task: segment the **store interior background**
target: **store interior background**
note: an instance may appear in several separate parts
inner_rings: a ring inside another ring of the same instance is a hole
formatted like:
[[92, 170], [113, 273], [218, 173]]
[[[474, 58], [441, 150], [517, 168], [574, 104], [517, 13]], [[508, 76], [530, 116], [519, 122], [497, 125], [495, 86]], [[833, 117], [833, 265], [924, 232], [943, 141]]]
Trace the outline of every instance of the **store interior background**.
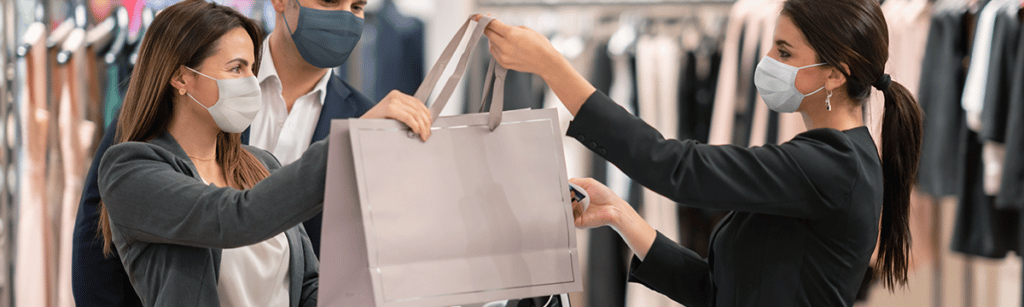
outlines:
[[[421, 20], [423, 45], [408, 52], [423, 59], [418, 74], [426, 71], [468, 16], [475, 13], [491, 13], [508, 24], [529, 26], [550, 37], [556, 46], [589, 78], [601, 73], [594, 63], [593, 48], [616, 49], [615, 35], [632, 32], [633, 40], [640, 36], [670, 37], [678, 53], [665, 67], [685, 68], [685, 55], [694, 55], [692, 63], [704, 89], [722, 88], [709, 72], [719, 70], [729, 23], [735, 0], [369, 0], [366, 11], [376, 14], [388, 1], [403, 17]], [[22, 171], [30, 169], [24, 148], [25, 89], [19, 87], [26, 75], [26, 65], [20, 61], [19, 50], [30, 24], [43, 21], [48, 35], [70, 19], [88, 31], [122, 10], [127, 13], [130, 39], [136, 39], [147, 15], [178, 1], [168, 0], [3, 0], [0, 4], [3, 80], [0, 84], [0, 111], [2, 143], [2, 192], [0, 196], [0, 290], [0, 306], [14, 306], [20, 292], [13, 278], [21, 262], [16, 257], [19, 219], [26, 210], [21, 193], [32, 193], [18, 183]], [[875, 282], [858, 306], [1022, 306], [1022, 261], [1014, 251], [997, 258], [969, 256], [950, 249], [959, 202], [956, 195], [937, 197], [916, 191], [912, 201], [913, 254], [907, 287], [890, 292]], [[608, 229], [577, 231], [586, 292], [571, 294], [573, 306], [679, 306], [666, 300], [613, 302], [591, 294], [610, 291], [650, 297], [652, 292], [635, 284], [609, 289], [600, 286], [618, 284], [591, 277], [625, 275], [613, 269], [594, 271], [608, 256], [592, 257], [593, 238], [607, 238]], [[43, 258], [50, 278], [48, 306], [68, 306], [70, 289], [59, 282], [71, 273], [65, 270], [62, 235], [71, 227], [64, 218], [78, 206], [52, 201], [42, 209], [49, 218], [48, 253]], [[574, 139], [565, 138], [568, 172], [571, 177], [597, 177], [612, 181], [609, 171]], [[443, 114], [462, 114], [478, 106], [483, 72], [470, 71], [468, 80], [463, 80]], [[335, 71], [377, 101], [377, 93], [388, 90], [373, 82], [378, 76], [367, 75], [360, 61], [380, 54], [366, 51]], [[524, 75], [513, 76], [528, 86], [526, 100], [518, 103], [525, 107], [558, 107], [538, 78]], [[269, 18], [267, 27], [273, 28], [273, 12], [268, 0], [216, 0], [255, 18]], [[713, 227], [716, 214], [678, 210], [679, 218], [651, 222], [664, 232], [666, 226], [684, 234], [689, 224], [684, 214], [703, 214], [700, 221]], [[683, 125], [688, 119], [665, 114], [678, 114], [671, 112], [656, 112], [639, 115], [658, 126]], [[663, 82], [656, 69], [647, 73], [636, 66], [634, 91], [643, 91], [644, 82]], [[715, 139], [717, 131], [697, 128], [665, 135]], [[786, 141], [787, 132], [780, 128], [778, 136], [742, 142], [746, 145]], [[358, 49], [372, 51], [372, 33], [365, 33]], [[958, 1], [886, 0], [900, 2], [926, 2], [932, 8]], [[690, 95], [708, 103], [716, 93], [698, 91]], [[83, 177], [93, 153], [89, 150], [80, 160], [86, 164], [77, 168]], [[750, 117], [777, 120], [775, 116], [751, 110]], [[657, 95], [684, 95], [683, 89], [669, 89]], [[619, 48], [626, 52], [637, 52], [634, 41]], [[690, 244], [700, 244], [700, 231], [689, 236]], [[738, 0], [747, 5], [775, 0]], [[646, 204], [654, 196], [634, 190], [634, 195], [644, 195]], [[61, 192], [50, 189], [48, 197], [59, 199]], [[637, 56], [635, 66], [652, 63]], [[91, 114], [93, 122], [103, 121], [102, 114]], [[562, 109], [562, 125], [568, 124], [569, 117]], [[694, 109], [709, 115], [711, 106]], [[591, 81], [608, 83], [609, 90], [617, 86], [614, 81]], [[961, 1], [969, 9], [980, 4]], [[477, 50], [485, 58], [486, 47]], [[656, 216], [651, 209], [644, 215]], [[654, 64], [666, 64], [659, 58]], [[483, 67], [478, 60], [473, 67]], [[678, 75], [669, 79], [678, 82]]]

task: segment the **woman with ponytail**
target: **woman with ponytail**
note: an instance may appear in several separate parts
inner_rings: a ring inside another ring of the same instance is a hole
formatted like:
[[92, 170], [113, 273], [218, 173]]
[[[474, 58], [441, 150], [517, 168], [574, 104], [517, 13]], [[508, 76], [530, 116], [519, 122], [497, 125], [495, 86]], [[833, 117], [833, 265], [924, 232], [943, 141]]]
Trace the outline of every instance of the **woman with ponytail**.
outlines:
[[[877, 242], [874, 276], [891, 290], [906, 283], [911, 240], [908, 225], [909, 197], [918, 162], [922, 137], [922, 112], [908, 90], [883, 72], [888, 56], [888, 28], [877, 0], [785, 0], [776, 27], [772, 48], [756, 68], [755, 81], [759, 94], [773, 111], [801, 113], [809, 130], [782, 144], [748, 148], [704, 145], [692, 140], [665, 140], [659, 132], [621, 107], [591, 85], [537, 31], [493, 21], [487, 29], [492, 55], [506, 68], [540, 75], [575, 117], [567, 132], [646, 187], [684, 205], [703, 208], [732, 210], [713, 231], [707, 260], [658, 233], [629, 205], [603, 185], [591, 179], [572, 179], [590, 193], [590, 205], [575, 216], [577, 228], [611, 226], [623, 237], [636, 256], [630, 265], [629, 278], [688, 306], [851, 306], [869, 268]], [[862, 117], [862, 105], [873, 90], [883, 91], [885, 99], [880, 155]]]

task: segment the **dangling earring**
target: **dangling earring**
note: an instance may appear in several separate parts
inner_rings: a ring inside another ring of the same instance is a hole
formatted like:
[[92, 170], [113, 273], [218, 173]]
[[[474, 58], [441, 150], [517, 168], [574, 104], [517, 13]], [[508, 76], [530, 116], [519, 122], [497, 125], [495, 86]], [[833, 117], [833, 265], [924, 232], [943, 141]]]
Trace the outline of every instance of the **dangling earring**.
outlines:
[[826, 107], [827, 111], [831, 111], [830, 99], [832, 95], [832, 91], [830, 89], [827, 93], [827, 96], [825, 101], [826, 103]]

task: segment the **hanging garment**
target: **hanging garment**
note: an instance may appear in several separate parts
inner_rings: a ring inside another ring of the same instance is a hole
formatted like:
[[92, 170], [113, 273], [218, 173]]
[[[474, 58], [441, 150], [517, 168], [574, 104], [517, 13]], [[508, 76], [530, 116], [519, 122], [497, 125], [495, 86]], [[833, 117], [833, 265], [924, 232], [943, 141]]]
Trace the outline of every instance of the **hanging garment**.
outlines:
[[737, 0], [730, 11], [725, 31], [726, 35], [723, 44], [723, 52], [712, 115], [711, 126], [708, 142], [710, 144], [732, 144], [733, 126], [736, 106], [740, 96], [737, 92], [742, 79], [740, 70], [742, 55], [740, 48], [744, 45], [745, 29], [748, 23], [747, 17], [754, 7], [761, 4], [761, 0]]
[[1018, 43], [1016, 49], [1015, 62], [1011, 70], [1012, 74], [1010, 92], [1007, 109], [1007, 126], [1005, 136], [1006, 156], [1012, 158], [1006, 159], [1002, 175], [999, 193], [996, 198], [997, 208], [1011, 208], [1024, 211], [1024, 157], [1024, 135], [1024, 31], [1019, 31]]
[[375, 28], [374, 53], [368, 54], [376, 58], [372, 62], [374, 66], [375, 75], [373, 79], [374, 87], [374, 92], [365, 92], [376, 101], [380, 101], [392, 90], [397, 90], [410, 95], [416, 91], [420, 82], [424, 79], [425, 29], [424, 22], [417, 18], [403, 15], [399, 10], [393, 0], [387, 0], [371, 22]]
[[[749, 138], [747, 142], [747, 146], [761, 146], [768, 143], [769, 135], [778, 136], [778, 124], [777, 120], [778, 116], [771, 116], [778, 113], [769, 110], [753, 84], [753, 71], [750, 71], [750, 76], [748, 85], [747, 102], [751, 111], [750, 115]], [[760, 24], [757, 34], [757, 42], [756, 54], [753, 66], [756, 69], [757, 64], [766, 53], [774, 47], [774, 31], [778, 16], [775, 10], [770, 9], [760, 10], [755, 21]], [[778, 6], [781, 2], [774, 1], [766, 5], [771, 5]]]
[[92, 146], [96, 128], [94, 123], [85, 119], [88, 103], [88, 80], [93, 78], [87, 70], [87, 62], [92, 60], [84, 45], [85, 31], [81, 29], [75, 29], [66, 40], [63, 49], [71, 54], [70, 59], [61, 69], [65, 77], [60, 101], [57, 124], [63, 173], [64, 192], [60, 201], [58, 270], [57, 278], [58, 306], [74, 306], [72, 294], [72, 256], [74, 236], [74, 227], [86, 171], [84, 167], [91, 158], [87, 152]]
[[984, 173], [982, 166], [982, 142], [974, 131], [963, 126], [961, 134], [961, 158], [959, 166], [960, 182], [962, 186], [952, 238], [951, 246], [954, 251], [966, 254], [991, 258], [1004, 258], [1009, 251], [1019, 251], [1019, 212], [1015, 210], [1003, 210], [995, 208], [994, 198], [985, 194], [982, 184]]
[[1012, 81], [1013, 70], [1017, 54], [1018, 39], [1020, 28], [1020, 21], [1016, 15], [1016, 10], [1003, 10], [998, 12], [995, 18], [989, 65], [984, 68], [988, 82], [984, 86], [984, 98], [982, 106], [982, 120], [979, 135], [982, 139], [1001, 143], [1005, 142], [1007, 115], [1011, 90], [1014, 85]]
[[979, 136], [984, 142], [983, 152], [984, 178], [983, 186], [986, 194], [994, 196], [999, 193], [1005, 159], [1005, 141], [1006, 123], [1008, 116], [1009, 95], [1012, 84], [1010, 83], [1016, 48], [1020, 22], [1017, 16], [1018, 8], [1004, 6], [996, 15], [994, 25], [990, 59], [987, 71], [988, 75], [981, 115], [982, 119]]
[[926, 0], [910, 0], [908, 1], [885, 1], [882, 5], [883, 12], [888, 24], [890, 56], [887, 65], [887, 72], [917, 98], [920, 86], [922, 62], [926, 46], [932, 18], [932, 1]]
[[982, 111], [990, 76], [989, 64], [992, 60], [993, 41], [996, 36], [996, 17], [1001, 14], [1007, 6], [1008, 1], [1002, 0], [989, 1], [980, 12], [976, 25], [966, 80], [961, 102], [964, 109], [968, 128], [976, 132], [980, 132], [982, 128]]
[[[637, 42], [637, 78], [639, 107], [638, 112], [640, 118], [656, 129], [662, 132], [666, 139], [676, 139], [678, 132], [678, 91], [681, 51], [678, 40], [666, 35], [655, 36], [642, 36]], [[678, 242], [679, 238], [679, 223], [676, 203], [648, 189], [645, 189], [641, 209], [642, 216], [651, 226], [665, 234], [672, 240]], [[629, 283], [627, 287], [627, 306], [679, 306], [667, 297], [652, 291], [637, 283]]]
[[918, 183], [922, 191], [936, 197], [941, 197], [956, 194], [959, 190], [956, 172], [950, 165], [957, 165], [960, 134], [960, 124], [964, 121], [963, 110], [960, 106], [964, 81], [963, 61], [967, 53], [967, 41], [965, 33], [965, 11], [943, 11], [933, 16], [923, 63], [931, 63], [922, 67], [921, 84], [918, 100], [924, 112], [924, 131]]
[[[685, 56], [681, 80], [679, 85], [680, 91], [680, 129], [679, 133], [680, 139], [693, 139], [703, 143], [707, 143], [710, 130], [712, 112], [716, 95], [715, 89], [718, 78], [720, 64], [722, 60], [722, 52], [712, 41], [706, 41], [696, 50], [687, 52]], [[707, 65], [705, 70], [698, 69], [698, 65]]]
[[46, 230], [50, 228], [46, 212], [46, 154], [48, 139], [50, 113], [47, 109], [47, 52], [45, 44], [45, 24], [36, 23], [29, 26], [23, 40], [30, 48], [22, 59], [25, 69], [19, 108], [22, 136], [21, 160], [18, 199], [15, 261], [18, 265], [14, 267], [14, 283], [19, 289], [14, 295], [14, 301], [16, 306], [49, 306], [50, 298], [50, 265], [47, 257]]
[[[692, 139], [702, 143], [707, 142], [710, 125], [710, 119], [713, 108], [715, 84], [718, 79], [718, 69], [721, 58], [721, 54], [716, 43], [707, 38], [697, 50], [687, 52], [684, 58], [683, 68], [679, 86], [680, 91], [679, 112], [680, 125], [679, 134], [679, 139]], [[711, 233], [714, 227], [727, 212], [720, 210], [710, 210], [690, 207], [678, 206], [679, 213], [681, 245], [692, 250], [702, 257], [707, 257]], [[698, 69], [698, 65], [705, 65], [704, 70]]]
[[[587, 261], [585, 269], [587, 273], [584, 292], [587, 298], [587, 306], [594, 307], [623, 307], [625, 303], [625, 297], [627, 265], [625, 254], [628, 248], [619, 234], [609, 227], [600, 227], [589, 230], [589, 240], [586, 252]], [[588, 79], [598, 91], [609, 92], [613, 82], [616, 82], [613, 67], [613, 61], [608, 51], [608, 43], [604, 42], [594, 46], [594, 56], [590, 74]], [[594, 157], [592, 165], [593, 178], [608, 185], [608, 171], [615, 166], [609, 167], [609, 163], [598, 157]], [[630, 77], [628, 60], [624, 69]], [[626, 194], [616, 194], [626, 198]], [[628, 193], [628, 184], [626, 191]]]

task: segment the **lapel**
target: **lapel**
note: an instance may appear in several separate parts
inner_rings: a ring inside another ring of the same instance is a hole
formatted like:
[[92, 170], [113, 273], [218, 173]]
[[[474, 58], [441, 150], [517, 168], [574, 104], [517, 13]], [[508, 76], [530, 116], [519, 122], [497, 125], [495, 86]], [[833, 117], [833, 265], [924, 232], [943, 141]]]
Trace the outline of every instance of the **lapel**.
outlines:
[[[157, 137], [147, 142], [159, 146], [173, 153], [177, 159], [176, 163], [183, 164], [185, 168], [189, 170], [191, 176], [198, 181], [202, 182], [203, 181], [191, 160], [181, 146], [168, 131], [162, 131]], [[215, 280], [219, 280], [219, 272], [222, 256], [222, 249], [218, 248], [208, 248], [213, 258]]]
[[346, 103], [346, 101], [352, 93], [350, 89], [341, 82], [340, 77], [332, 74], [327, 86], [327, 91], [323, 106], [311, 140], [311, 143], [324, 139], [329, 135], [331, 121], [334, 119], [352, 116], [358, 112], [356, 103]]
[[718, 232], [731, 220], [736, 213], [735, 211], [730, 211], [715, 227], [710, 237], [709, 246], [709, 252], [708, 257], [709, 265], [713, 268], [713, 263], [714, 243], [717, 237]]
[[720, 229], [730, 222], [733, 217], [736, 213], [736, 211], [731, 211], [716, 225], [710, 237], [707, 261], [711, 272], [711, 279], [710, 283], [711, 287], [710, 300], [710, 306], [715, 306], [717, 298], [717, 285], [714, 281], [714, 243]]
[[163, 131], [159, 135], [148, 142], [149, 143], [159, 146], [173, 153], [177, 159], [177, 163], [184, 164], [185, 168], [191, 173], [189, 175], [201, 182], [204, 180], [200, 177], [198, 172], [188, 155], [172, 135], [167, 131]]
[[[339, 77], [333, 74], [333, 72], [327, 72], [332, 75], [328, 83], [326, 91], [326, 96], [311, 141], [311, 143], [324, 139], [329, 135], [330, 129], [330, 124], [333, 119], [344, 118], [352, 116], [359, 113], [358, 105], [354, 103], [346, 103], [352, 92], [349, 88], [342, 83]], [[242, 144], [249, 145], [251, 126], [241, 133], [241, 140]]]
[[298, 306], [301, 297], [301, 289], [303, 284], [302, 277], [304, 275], [305, 267], [297, 267], [296, 264], [303, 263], [304, 259], [299, 258], [303, 255], [295, 249], [301, 249], [303, 245], [300, 237], [297, 237], [297, 233], [293, 232], [294, 227], [285, 231], [285, 232], [289, 247], [290, 258], [289, 267], [289, 279], [290, 306]]

